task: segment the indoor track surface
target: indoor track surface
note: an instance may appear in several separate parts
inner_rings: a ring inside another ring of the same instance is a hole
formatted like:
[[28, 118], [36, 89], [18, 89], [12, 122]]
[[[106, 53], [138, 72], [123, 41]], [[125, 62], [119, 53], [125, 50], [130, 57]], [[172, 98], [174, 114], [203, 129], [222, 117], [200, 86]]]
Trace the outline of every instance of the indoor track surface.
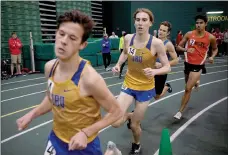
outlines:
[[[163, 128], [169, 128], [172, 143], [173, 155], [228, 155], [228, 136], [227, 93], [228, 77], [227, 57], [220, 57], [216, 59], [214, 64], [206, 64], [207, 71], [207, 75], [201, 75], [201, 81], [199, 91], [193, 91], [191, 98], [182, 118], [179, 122], [173, 118], [179, 108], [185, 85], [184, 81], [183, 64], [182, 59], [177, 66], [173, 67], [171, 72], [168, 76], [167, 82], [171, 84], [173, 90], [172, 94], [167, 93], [165, 97], [157, 101], [153, 99], [146, 113], [145, 118], [142, 122], [142, 136], [141, 140], [142, 150], [141, 155], [154, 155], [159, 147], [161, 134]], [[22, 76], [2, 81], [1, 88], [1, 143], [2, 155], [43, 155], [46, 146], [47, 138], [52, 128], [52, 114], [49, 113], [34, 120], [25, 131], [19, 132], [16, 125], [16, 120], [35, 107], [41, 102], [45, 94], [46, 82], [43, 74], [31, 74], [33, 75]], [[101, 131], [99, 135], [103, 151], [105, 151], [107, 142], [111, 140], [118, 145], [116, 146], [121, 150], [123, 155], [127, 155], [131, 148], [132, 135], [125, 123], [122, 127], [118, 128], [109, 127]], [[119, 79], [118, 76], [113, 76], [112, 72], [106, 72], [102, 66], [95, 68], [102, 76], [105, 80], [108, 87], [116, 97], [119, 93], [123, 79]], [[129, 108], [129, 112], [134, 108], [134, 104]], [[102, 108], [102, 114], [105, 114]], [[126, 65], [124, 69], [126, 73]]]

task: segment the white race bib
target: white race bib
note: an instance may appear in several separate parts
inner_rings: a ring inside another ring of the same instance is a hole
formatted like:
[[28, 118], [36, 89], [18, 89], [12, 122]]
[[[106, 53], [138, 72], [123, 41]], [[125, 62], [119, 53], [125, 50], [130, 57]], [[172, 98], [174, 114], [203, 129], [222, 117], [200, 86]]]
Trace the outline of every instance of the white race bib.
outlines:
[[129, 47], [128, 50], [128, 54], [133, 55], [131, 56], [135, 56], [136, 52], [136, 49], [135, 49], [131, 47]]
[[190, 39], [190, 44], [192, 47], [195, 43], [195, 40], [194, 39]]
[[52, 144], [50, 140], [49, 140], [47, 144], [47, 146], [45, 150], [44, 155], [56, 155], [56, 150], [55, 150], [53, 145]]

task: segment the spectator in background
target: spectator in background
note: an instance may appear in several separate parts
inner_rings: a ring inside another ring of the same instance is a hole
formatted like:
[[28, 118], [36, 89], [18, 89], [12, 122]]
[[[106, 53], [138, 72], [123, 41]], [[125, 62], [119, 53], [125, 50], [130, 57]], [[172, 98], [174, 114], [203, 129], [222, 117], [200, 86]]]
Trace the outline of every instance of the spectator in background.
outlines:
[[[212, 49], [210, 45], [208, 54], [209, 58], [212, 54]], [[213, 27], [211, 30], [211, 34], [215, 33], [215, 29]]]
[[[180, 30], [177, 32], [176, 43], [175, 47], [177, 47], [182, 39], [183, 39], [183, 35], [181, 30]], [[181, 58], [180, 57], [180, 50], [179, 52], [176, 48], [177, 55], [180, 61]]]
[[108, 38], [118, 38], [118, 36], [114, 34], [116, 33], [114, 32], [112, 32], [112, 35]]
[[9, 50], [11, 55], [11, 76], [13, 76], [14, 72], [14, 67], [16, 64], [16, 74], [14, 75], [20, 75], [21, 73], [21, 52], [22, 44], [19, 38], [17, 37], [16, 32], [13, 32], [11, 35], [11, 37], [8, 42], [9, 46]]
[[219, 29], [220, 28], [216, 28], [214, 33], [213, 34], [216, 38], [217, 48], [218, 46], [218, 52], [217, 56], [221, 56], [220, 55], [219, 53], [223, 52], [221, 51], [222, 43], [222, 34]]
[[211, 30], [212, 35], [215, 31], [215, 29], [213, 27]]
[[224, 53], [222, 54], [227, 55], [228, 53], [228, 30], [227, 28], [224, 32]]
[[[111, 60], [111, 41], [109, 39], [107, 34], [104, 34], [104, 36], [102, 40], [102, 51], [103, 63], [106, 71], [110, 71], [112, 69], [109, 67]], [[107, 59], [108, 61], [108, 62], [106, 61]]]
[[154, 30], [153, 32], [153, 36], [157, 38], [158, 38], [158, 35], [157, 30]]
[[180, 41], [183, 39], [183, 35], [181, 30], [180, 29], [177, 33], [176, 41], [176, 45], [179, 45]]
[[[126, 32], [124, 31], [122, 31], [122, 37], [120, 38], [119, 47], [120, 53], [122, 53], [124, 45], [124, 37], [126, 34]], [[122, 73], [124, 65], [125, 67], [125, 62], [121, 65], [120, 70], [119, 78], [121, 79], [122, 77]]]

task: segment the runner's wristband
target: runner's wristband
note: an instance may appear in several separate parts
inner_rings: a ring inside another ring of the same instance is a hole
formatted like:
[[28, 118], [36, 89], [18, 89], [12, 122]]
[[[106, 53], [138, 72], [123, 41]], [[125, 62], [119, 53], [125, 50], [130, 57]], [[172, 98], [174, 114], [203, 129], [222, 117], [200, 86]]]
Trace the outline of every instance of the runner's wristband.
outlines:
[[85, 131], [82, 129], [81, 131], [85, 134], [87, 138], [89, 138]]

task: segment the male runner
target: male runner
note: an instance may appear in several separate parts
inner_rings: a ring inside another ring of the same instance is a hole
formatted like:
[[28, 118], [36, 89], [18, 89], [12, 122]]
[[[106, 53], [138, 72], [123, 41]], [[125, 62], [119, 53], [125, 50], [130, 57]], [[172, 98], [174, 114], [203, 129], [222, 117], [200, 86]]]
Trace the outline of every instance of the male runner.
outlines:
[[[178, 59], [177, 54], [173, 45], [172, 42], [167, 39], [167, 36], [169, 36], [172, 28], [171, 24], [167, 21], [165, 21], [161, 23], [160, 26], [158, 33], [158, 38], [162, 40], [165, 46], [166, 51], [168, 59], [169, 61], [170, 59], [170, 66], [173, 66], [177, 64], [178, 63]], [[155, 98], [156, 100], [164, 96], [167, 91], [170, 93], [172, 92], [172, 89], [169, 83], [165, 83], [167, 79], [167, 74], [163, 74], [165, 75], [156, 75], [155, 78], [155, 86], [156, 94]], [[159, 59], [157, 59], [156, 66], [156, 68], [161, 68], [162, 66]]]
[[[185, 80], [186, 84], [185, 88], [185, 92], [182, 98], [181, 105], [180, 109], [174, 117], [174, 118], [179, 119], [181, 119], [182, 115], [183, 112], [190, 98], [192, 89], [195, 85], [197, 88], [197, 83], [199, 83], [201, 72], [205, 72], [205, 63], [210, 44], [212, 47], [212, 55], [213, 56], [209, 57], [209, 62], [213, 64], [214, 58], [217, 54], [218, 50], [216, 43], [216, 38], [211, 34], [205, 30], [206, 25], [207, 27], [207, 22], [208, 20], [206, 15], [197, 15], [195, 18], [196, 26], [196, 30], [191, 31], [187, 32], [182, 40], [178, 46], [178, 50], [180, 50], [186, 52], [185, 55], [185, 71], [184, 69], [185, 76]], [[186, 44], [185, 48], [182, 47]]]
[[[135, 10], [134, 17], [136, 33], [126, 35], [124, 39], [124, 49], [120, 56], [119, 60], [115, 67], [113, 67], [113, 72], [116, 73], [120, 71], [120, 67], [128, 58], [128, 67], [124, 82], [122, 86], [121, 92], [118, 98], [119, 105], [120, 105], [122, 110], [127, 114], [123, 117], [113, 124], [112, 123], [113, 127], [118, 127], [122, 125], [126, 120], [131, 119], [131, 127], [134, 139], [130, 153], [133, 154], [139, 153], [141, 148], [140, 142], [141, 130], [140, 124], [148, 107], [149, 101], [156, 95], [154, 87], [154, 75], [165, 74], [170, 71], [170, 65], [166, 55], [165, 48], [163, 42], [155, 37], [149, 34], [149, 29], [152, 25], [154, 21], [154, 17], [151, 11], [144, 8]], [[134, 98], [136, 102], [135, 109], [133, 113], [126, 113], [127, 109], [132, 103]], [[158, 69], [155, 69], [155, 66], [157, 55], [161, 61], [162, 67]]]
[[[17, 121], [18, 129], [21, 130], [25, 129], [30, 122], [37, 117], [47, 113], [52, 110], [53, 114], [53, 128], [50, 134], [45, 152], [45, 155], [102, 155], [99, 139], [97, 135], [100, 130], [110, 125], [122, 116], [122, 112], [114, 96], [108, 89], [103, 79], [88, 63], [79, 56], [79, 51], [86, 47], [88, 38], [94, 25], [92, 19], [88, 16], [76, 10], [74, 10], [61, 15], [58, 19], [55, 46], [55, 52], [57, 59], [47, 62], [45, 66], [45, 74], [48, 79], [48, 88], [46, 96], [40, 105], [19, 119]], [[100, 107], [102, 107], [110, 114], [102, 119], [101, 119]]]

